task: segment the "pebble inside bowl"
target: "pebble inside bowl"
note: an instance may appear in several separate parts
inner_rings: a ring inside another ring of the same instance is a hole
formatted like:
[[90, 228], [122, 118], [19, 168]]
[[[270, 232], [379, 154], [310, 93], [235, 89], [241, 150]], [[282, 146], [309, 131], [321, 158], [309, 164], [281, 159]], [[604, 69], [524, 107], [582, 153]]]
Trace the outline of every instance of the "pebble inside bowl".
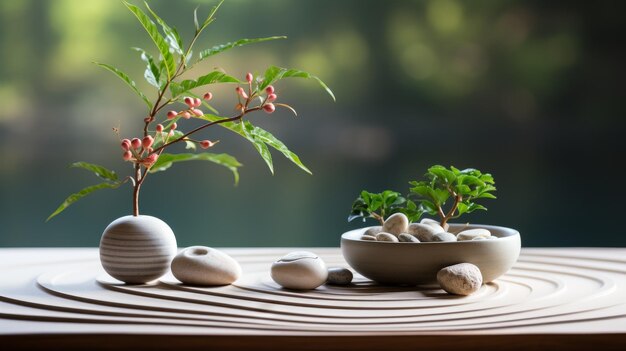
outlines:
[[373, 241], [359, 240], [368, 227], [354, 230], [344, 233], [341, 238], [341, 250], [346, 261], [353, 269], [365, 277], [382, 284], [393, 285], [418, 285], [435, 283], [437, 272], [444, 267], [460, 263], [471, 263], [477, 266], [481, 271], [484, 283], [490, 282], [507, 272], [518, 259], [521, 247], [521, 241], [519, 231], [510, 228], [487, 225], [480, 225], [450, 224], [449, 232], [456, 233], [464, 229], [484, 228], [490, 231], [498, 239], [488, 240], [445, 242], [426, 242], [416, 243]]

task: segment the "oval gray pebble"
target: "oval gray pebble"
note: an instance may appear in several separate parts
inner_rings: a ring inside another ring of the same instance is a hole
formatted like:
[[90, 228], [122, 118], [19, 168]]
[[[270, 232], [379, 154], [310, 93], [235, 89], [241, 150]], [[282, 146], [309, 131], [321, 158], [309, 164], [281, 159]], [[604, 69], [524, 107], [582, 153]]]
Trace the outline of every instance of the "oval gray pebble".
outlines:
[[397, 237], [394, 235], [389, 233], [383, 232], [382, 232], [376, 235], [377, 242], [378, 241], [397, 242], [399, 241]]
[[434, 235], [433, 234], [432, 241], [435, 242], [453, 242], [457, 241], [457, 237], [453, 234], [445, 232], [441, 232], [443, 233], [438, 233]]
[[413, 235], [421, 242], [427, 242], [432, 241], [433, 236], [438, 233], [444, 231], [438, 231], [438, 229], [433, 226], [427, 224], [419, 223], [411, 223], [408, 228], [408, 233]]
[[363, 235], [362, 237], [361, 235], [361, 240], [372, 241], [377, 241], [377, 240], [375, 236], [367, 235]]
[[382, 231], [396, 236], [402, 233], [407, 231], [409, 223], [407, 216], [402, 213], [395, 213], [387, 218], [384, 222], [382, 227]]
[[421, 241], [412, 235], [407, 233], [401, 233], [398, 237], [399, 241], [402, 242], [409, 242], [418, 243]]
[[382, 227], [383, 226], [375, 226], [371, 227], [364, 232], [363, 235], [366, 235], [375, 237], [377, 233], [383, 232]]
[[353, 278], [353, 273], [349, 269], [341, 267], [333, 267], [328, 269], [328, 277], [327, 284], [336, 285], [347, 285], [351, 283]]

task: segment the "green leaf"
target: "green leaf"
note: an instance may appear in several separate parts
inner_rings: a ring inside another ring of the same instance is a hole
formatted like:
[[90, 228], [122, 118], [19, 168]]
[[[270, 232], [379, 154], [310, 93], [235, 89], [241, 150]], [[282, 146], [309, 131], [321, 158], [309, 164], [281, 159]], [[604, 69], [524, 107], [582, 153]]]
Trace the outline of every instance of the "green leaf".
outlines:
[[429, 197], [430, 195], [431, 188], [423, 182], [414, 182], [414, 187], [410, 188], [410, 192], [418, 195], [424, 197]]
[[224, 1], [225, 0], [221, 0], [218, 4], [214, 6], [205, 20], [202, 25], [201, 30], [202, 30], [208, 26], [214, 19], [214, 16], [215, 14], [223, 3]]
[[151, 9], [146, 1], [144, 1], [145, 6], [159, 24], [166, 36], [165, 39], [170, 49], [180, 55], [183, 55], [183, 49], [182, 51], [183, 45], [182, 40], [180, 36], [175, 28], [171, 27], [163, 20]]
[[470, 213], [476, 210], [482, 210], [487, 211], [487, 208], [481, 205], [474, 203], [469, 203], [467, 212]]
[[141, 56], [140, 56], [143, 61], [147, 63], [146, 69], [144, 73], [144, 77], [148, 83], [159, 89], [162, 87], [162, 84], [159, 67], [156, 65], [152, 56], [144, 50], [140, 48], [135, 47], [131, 49], [133, 49], [140, 52]]
[[200, 77], [196, 80], [184, 80], [179, 83], [171, 82], [170, 89], [173, 99], [184, 93], [190, 90], [201, 86], [218, 83], [241, 83], [241, 81], [220, 71], [214, 71]]
[[155, 44], [161, 55], [167, 72], [168, 79], [172, 79], [176, 72], [176, 64], [173, 55], [170, 53], [168, 44], [158, 30], [154, 22], [138, 7], [124, 1], [124, 3], [128, 9], [132, 12], [149, 35]]
[[162, 153], [150, 169], [150, 173], [154, 173], [166, 170], [172, 166], [175, 162], [193, 161], [197, 160], [202, 161], [209, 161], [225, 167], [229, 169], [234, 174], [235, 184], [238, 184], [239, 176], [237, 168], [243, 166], [232, 156], [224, 153], [220, 154], [206, 153], [195, 154], [189, 153], [174, 154]]
[[224, 44], [214, 46], [208, 49], [204, 50], [199, 53], [199, 58], [198, 62], [202, 61], [208, 57], [215, 55], [233, 48], [255, 43], [273, 40], [282, 39], [286, 39], [286, 36], [274, 36], [270, 37], [259, 38], [249, 39], [242, 39]]
[[253, 128], [251, 124], [248, 125], [242, 122], [243, 123], [235, 123], [235, 130], [241, 135], [251, 142], [264, 161], [265, 161], [272, 174], [274, 174], [274, 170], [272, 156], [270, 151], [266, 143], [258, 138], [253, 134], [250, 133]]
[[467, 212], [469, 207], [466, 203], [462, 202], [460, 202], [457, 207], [458, 215], [455, 216], [459, 216]]
[[421, 200], [420, 202], [420, 206], [422, 209], [422, 211], [427, 213], [431, 215], [438, 215], [437, 206], [431, 202], [427, 200]]
[[269, 132], [259, 127], [253, 126], [249, 121], [244, 121], [244, 126], [249, 133], [253, 136], [254, 140], [259, 140], [273, 148], [278, 151], [282, 153], [285, 157], [307, 173], [312, 174], [312, 172], [305, 166], [297, 155], [288, 149], [286, 145], [279, 140], [273, 135]]
[[196, 31], [196, 32], [200, 32], [200, 27], [197, 15], [197, 11], [199, 7], [199, 6], [194, 9], [194, 24]]
[[445, 189], [432, 189], [431, 196], [436, 200], [435, 202], [439, 204], [445, 204], [450, 195], [450, 193]]
[[[273, 163], [271, 154], [266, 144], [262, 141], [249, 133], [245, 130], [243, 125], [241, 122], [237, 123], [231, 122], [225, 122], [218, 125], [243, 137], [252, 143], [254, 147], [259, 153], [268, 166], [272, 174], [274, 174]], [[205, 114], [202, 116], [197, 117], [210, 122], [214, 122], [226, 118], [209, 114]]]
[[445, 184], [451, 184], [456, 180], [456, 176], [453, 171], [447, 170], [445, 167], [437, 165], [437, 166], [430, 167], [428, 170], [429, 173], [437, 177]]
[[95, 185], [87, 187], [83, 189], [76, 193], [72, 194], [64, 200], [64, 202], [46, 219], [46, 223], [48, 221], [63, 211], [72, 204], [95, 191], [108, 188], [113, 189], [117, 188], [125, 182], [121, 181], [118, 181], [113, 183], [109, 182], [105, 182]]
[[336, 101], [335, 97], [333, 93], [324, 82], [317, 77], [308, 73], [304, 71], [293, 69], [288, 69], [275, 66], [270, 66], [265, 72], [263, 81], [260, 84], [258, 89], [261, 90], [265, 89], [268, 86], [281, 79], [290, 77], [312, 79], [316, 80], [320, 85], [321, 87], [325, 89], [328, 94]]
[[152, 109], [152, 104], [148, 98], [137, 88], [135, 82], [127, 75], [113, 66], [104, 63], [92, 62], [95, 64], [108, 70], [114, 74], [123, 81], [145, 102], [149, 109]]
[[118, 177], [115, 172], [104, 167], [98, 165], [85, 162], [75, 162], [70, 165], [71, 168], [80, 168], [88, 170], [93, 172], [99, 177], [103, 179], [113, 181], [117, 181]]
[[472, 175], [460, 175], [457, 179], [457, 183], [460, 184], [471, 186], [483, 186], [486, 184], [477, 177]]
[[475, 198], [482, 198], [494, 199], [498, 198], [494, 195], [490, 193], [485, 192], [485, 193], [480, 194]]

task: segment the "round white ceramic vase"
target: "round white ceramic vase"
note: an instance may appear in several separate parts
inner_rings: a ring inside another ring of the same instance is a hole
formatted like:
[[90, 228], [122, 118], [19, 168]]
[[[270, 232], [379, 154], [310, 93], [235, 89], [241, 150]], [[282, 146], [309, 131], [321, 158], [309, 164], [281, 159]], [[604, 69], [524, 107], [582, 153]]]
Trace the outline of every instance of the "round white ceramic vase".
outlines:
[[101, 264], [106, 272], [116, 279], [129, 284], [143, 284], [159, 278], [168, 272], [172, 260], [177, 252], [177, 245], [175, 236], [172, 230], [164, 221], [152, 216], [142, 215], [138, 216], [125, 216], [117, 219], [107, 226], [102, 235], [99, 248]]

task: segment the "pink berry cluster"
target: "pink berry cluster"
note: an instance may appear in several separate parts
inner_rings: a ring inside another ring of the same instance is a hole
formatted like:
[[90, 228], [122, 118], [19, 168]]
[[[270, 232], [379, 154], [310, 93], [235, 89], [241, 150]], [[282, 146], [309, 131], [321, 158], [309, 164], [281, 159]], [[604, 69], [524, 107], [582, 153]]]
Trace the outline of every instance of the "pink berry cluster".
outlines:
[[123, 139], [121, 142], [121, 146], [124, 151], [123, 156], [122, 156], [124, 160], [142, 164], [146, 167], [152, 166], [157, 160], [159, 156], [156, 153], [152, 153], [152, 146], [154, 143], [154, 138], [149, 135], [142, 139], [136, 138], [130, 139]]
[[[239, 97], [239, 102], [234, 109], [245, 111], [252, 99], [260, 95], [262, 103], [258, 108], [262, 108], [265, 112], [269, 114], [275, 112], [275, 106], [273, 102], [277, 99], [274, 87], [270, 85], [265, 88], [266, 95], [264, 100], [260, 93], [252, 91], [252, 84], [254, 80], [252, 73], [247, 73], [245, 78], [248, 83], [248, 90], [246, 93], [245, 89], [239, 86], [235, 88], [235, 90]], [[241, 99], [245, 100], [243, 103]]]
[[[167, 113], [167, 118], [171, 120], [179, 116], [180, 116], [186, 119], [190, 119], [193, 115], [199, 117], [203, 115], [203, 111], [198, 108], [202, 105], [202, 100], [199, 98], [185, 97], [183, 101], [188, 107], [188, 108], [180, 111], [176, 111], [172, 110]], [[208, 92], [204, 94], [203, 98], [208, 101], [212, 99], [212, 93]]]

